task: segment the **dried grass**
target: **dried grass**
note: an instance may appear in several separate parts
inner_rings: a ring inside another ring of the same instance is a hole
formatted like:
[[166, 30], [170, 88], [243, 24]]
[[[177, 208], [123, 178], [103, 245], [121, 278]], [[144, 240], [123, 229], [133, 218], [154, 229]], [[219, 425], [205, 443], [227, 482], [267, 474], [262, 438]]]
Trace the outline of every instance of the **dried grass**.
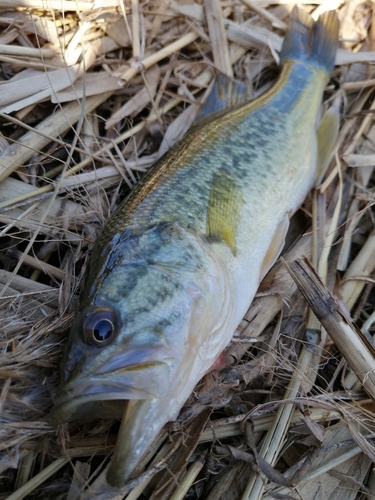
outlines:
[[[324, 11], [337, 8], [341, 23], [341, 46], [325, 99], [341, 111], [341, 126], [337, 144], [337, 154], [322, 185], [313, 192], [293, 221], [284, 257], [300, 286], [304, 268], [292, 262], [304, 255], [310, 258], [344, 318], [328, 336], [305, 302], [284, 265], [279, 261], [265, 278], [256, 297], [226, 352], [225, 367], [203, 378], [177, 420], [168, 425], [123, 490], [111, 489], [105, 483], [105, 470], [116, 439], [116, 422], [105, 420], [67, 425], [57, 430], [49, 425], [48, 416], [58, 379], [58, 368], [79, 285], [93, 243], [118, 203], [156, 159], [181, 138], [192, 123], [213, 82], [214, 68], [253, 85], [253, 97], [260, 95], [274, 79], [283, 34], [292, 5], [283, 0], [210, 0], [80, 1], [0, 0], [0, 126], [0, 213], [1, 228], [0, 315], [0, 380], [0, 499], [165, 499], [196, 499], [321, 498], [340, 499], [371, 498], [375, 493], [375, 479], [371, 464], [375, 456], [372, 324], [375, 320], [374, 146], [375, 142], [374, 113], [375, 10], [372, 3], [329, 0], [302, 4], [315, 18]], [[315, 295], [306, 295], [312, 308], [328, 330], [323, 306]], [[359, 349], [352, 358], [347, 342]], [[361, 373], [359, 380], [348, 367]]]

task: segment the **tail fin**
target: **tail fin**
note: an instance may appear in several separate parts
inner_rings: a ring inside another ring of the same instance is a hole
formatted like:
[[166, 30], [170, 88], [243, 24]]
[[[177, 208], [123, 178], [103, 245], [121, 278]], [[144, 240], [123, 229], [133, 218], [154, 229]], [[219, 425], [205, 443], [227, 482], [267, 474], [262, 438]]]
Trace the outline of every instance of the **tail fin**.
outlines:
[[316, 22], [304, 10], [294, 7], [290, 20], [290, 25], [285, 37], [280, 56], [282, 63], [286, 60], [291, 60], [304, 62], [312, 66], [320, 68], [330, 74], [334, 66], [335, 59], [338, 42], [338, 38], [339, 22], [335, 11], [329, 11], [322, 14]]

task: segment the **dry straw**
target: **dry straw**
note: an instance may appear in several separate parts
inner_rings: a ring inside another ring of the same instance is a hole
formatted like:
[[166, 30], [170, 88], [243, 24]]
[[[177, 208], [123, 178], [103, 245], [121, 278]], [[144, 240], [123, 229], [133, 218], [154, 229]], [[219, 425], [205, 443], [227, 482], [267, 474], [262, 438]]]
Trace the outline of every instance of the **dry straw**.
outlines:
[[282, 259], [271, 269], [227, 350], [223, 368], [204, 377], [176, 422], [168, 424], [123, 490], [108, 487], [104, 477], [116, 438], [116, 422], [112, 420], [73, 423], [55, 430], [47, 420], [58, 381], [58, 367], [82, 277], [92, 245], [124, 193], [128, 193], [157, 158], [178, 141], [189, 128], [212, 87], [216, 69], [251, 85], [254, 97], [262, 94], [276, 78], [278, 55], [292, 6], [287, 1], [245, 0], [127, 0], [63, 1], [45, 0], [0, 0], [0, 234], [1, 238], [0, 305], [0, 499], [164, 499], [198, 499], [323, 498], [338, 499], [373, 498], [375, 481], [371, 463], [375, 458], [374, 438], [375, 354], [372, 338], [375, 318], [374, 148], [375, 16], [373, 3], [331, 0], [299, 3], [316, 18], [326, 10], [336, 9], [340, 19], [341, 46], [337, 53], [335, 70], [326, 91], [324, 107], [332, 106], [342, 114], [335, 156], [321, 185], [311, 194], [293, 220]]

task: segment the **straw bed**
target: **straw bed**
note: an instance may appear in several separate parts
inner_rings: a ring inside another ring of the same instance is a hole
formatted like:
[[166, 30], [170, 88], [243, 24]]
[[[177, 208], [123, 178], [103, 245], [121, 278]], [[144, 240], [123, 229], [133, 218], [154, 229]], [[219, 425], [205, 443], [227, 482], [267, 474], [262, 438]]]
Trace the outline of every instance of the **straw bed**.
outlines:
[[375, 142], [374, 111], [375, 13], [373, 3], [330, 0], [300, 3], [315, 19], [326, 10], [337, 9], [340, 21], [340, 43], [334, 72], [326, 90], [324, 108], [333, 105], [340, 113], [340, 128], [333, 160], [320, 187], [312, 192], [292, 221], [283, 256], [268, 273], [225, 354], [224, 366], [204, 377], [175, 422], [169, 422], [123, 489], [110, 488], [104, 480], [119, 426], [116, 418], [70, 423], [55, 429], [48, 420], [59, 378], [59, 364], [92, 245], [116, 207], [154, 162], [186, 133], [206, 100], [218, 71], [247, 83], [254, 99], [270, 87], [278, 73], [278, 54], [293, 5], [284, 0], [144, 0], [55, 1], [51, 0], [0, 0], [0, 262], [0, 499], [57, 499], [159, 500], [304, 498], [354, 499], [375, 497], [375, 480], [372, 463], [375, 459], [375, 386], [374, 373], [375, 271], [374, 190]]

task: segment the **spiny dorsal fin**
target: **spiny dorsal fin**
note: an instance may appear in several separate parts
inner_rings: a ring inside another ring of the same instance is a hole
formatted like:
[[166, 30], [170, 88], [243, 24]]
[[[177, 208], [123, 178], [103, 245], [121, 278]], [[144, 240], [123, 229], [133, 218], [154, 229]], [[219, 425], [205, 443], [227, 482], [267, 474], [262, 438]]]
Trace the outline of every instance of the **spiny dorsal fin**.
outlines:
[[236, 251], [236, 231], [241, 218], [242, 198], [242, 194], [238, 186], [237, 181], [232, 173], [224, 169], [221, 169], [214, 174], [208, 203], [207, 220], [207, 236], [212, 241], [222, 241], [228, 244], [235, 256]]
[[223, 74], [220, 74], [217, 78], [213, 88], [202, 109], [195, 121], [197, 122], [219, 111], [236, 107], [247, 102], [249, 91], [247, 86], [242, 82], [234, 80]]

